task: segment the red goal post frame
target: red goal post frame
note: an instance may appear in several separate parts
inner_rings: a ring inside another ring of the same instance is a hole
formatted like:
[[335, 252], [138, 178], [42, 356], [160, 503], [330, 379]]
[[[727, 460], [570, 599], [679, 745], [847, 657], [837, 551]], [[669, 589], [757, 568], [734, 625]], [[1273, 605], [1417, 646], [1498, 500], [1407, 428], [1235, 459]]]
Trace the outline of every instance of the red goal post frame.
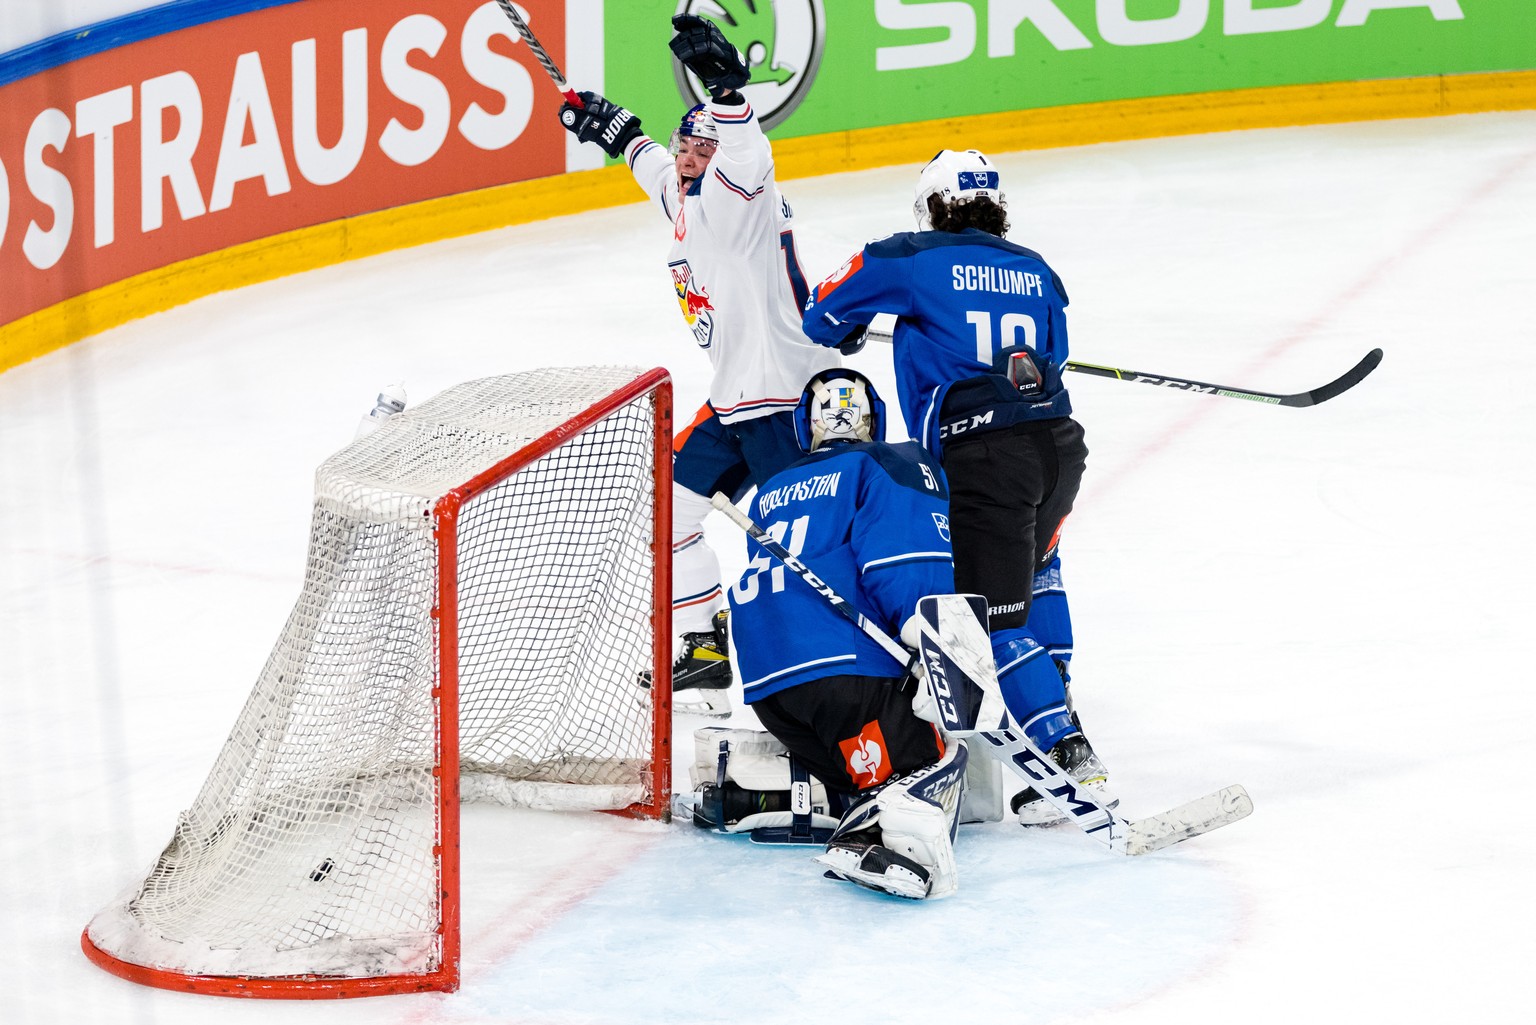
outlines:
[[444, 658], [442, 653], [458, 651], [456, 521], [463, 504], [546, 455], [616, 411], [649, 395], [654, 413], [653, 443], [652, 584], [654, 590], [652, 692], [653, 707], [650, 799], [610, 813], [632, 817], [667, 820], [670, 816], [672, 769], [671, 718], [671, 630], [672, 382], [665, 368], [654, 368], [439, 499], [432, 512], [438, 554], [436, 605], [432, 612], [438, 671], [434, 694], [440, 829], [436, 851], [440, 877], [442, 959], [438, 971], [416, 975], [349, 979], [312, 975], [265, 978], [195, 975], [163, 971], [123, 961], [97, 948], [83, 929], [80, 942], [85, 956], [102, 969], [127, 980], [151, 987], [213, 995], [287, 999], [320, 999], [455, 990], [459, 989], [462, 951], [460, 900], [446, 899], [461, 892], [459, 748], [458, 729], [443, 729], [444, 723], [458, 723], [458, 658]]
[[[668, 371], [656, 367], [575, 418], [548, 433], [438, 501], [433, 512], [439, 552], [437, 625], [439, 677], [437, 700], [439, 721], [457, 722], [457, 660], [444, 660], [442, 651], [457, 651], [457, 609], [456, 605], [457, 537], [453, 526], [462, 505], [516, 470], [547, 454], [608, 415], [652, 392], [655, 415], [653, 474], [654, 488], [652, 550], [655, 595], [653, 623], [653, 731], [651, 799], [615, 813], [662, 819], [669, 816], [671, 781], [671, 574], [672, 388]], [[457, 730], [439, 730], [442, 810], [439, 821], [454, 824], [453, 837], [440, 837], [444, 891], [455, 892], [459, 889], [459, 839], [457, 830], [459, 799], [459, 759]], [[458, 902], [445, 902], [443, 975], [452, 974], [450, 985], [409, 988], [457, 989], [461, 948]]]

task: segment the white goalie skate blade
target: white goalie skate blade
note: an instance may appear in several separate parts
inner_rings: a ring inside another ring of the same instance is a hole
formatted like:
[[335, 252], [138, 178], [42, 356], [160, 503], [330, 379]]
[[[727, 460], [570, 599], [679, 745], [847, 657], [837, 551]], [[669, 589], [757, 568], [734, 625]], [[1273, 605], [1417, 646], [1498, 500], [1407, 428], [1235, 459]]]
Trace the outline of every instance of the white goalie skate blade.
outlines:
[[850, 882], [862, 887], [905, 899], [918, 900], [925, 899], [929, 894], [929, 884], [927, 880], [898, 865], [890, 865], [881, 873], [866, 871], [859, 867], [861, 859], [858, 853], [847, 849], [835, 849], [818, 856], [813, 860], [827, 868], [828, 877]]

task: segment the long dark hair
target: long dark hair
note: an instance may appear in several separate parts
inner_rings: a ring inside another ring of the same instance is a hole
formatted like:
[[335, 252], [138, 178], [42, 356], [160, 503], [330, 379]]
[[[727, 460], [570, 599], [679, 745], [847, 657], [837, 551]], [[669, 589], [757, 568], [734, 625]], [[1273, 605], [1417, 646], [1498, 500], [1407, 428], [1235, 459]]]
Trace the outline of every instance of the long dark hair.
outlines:
[[930, 195], [927, 200], [928, 209], [934, 230], [957, 233], [973, 227], [1004, 238], [1009, 228], [1006, 209], [989, 198], [983, 197], [946, 203], [936, 195]]

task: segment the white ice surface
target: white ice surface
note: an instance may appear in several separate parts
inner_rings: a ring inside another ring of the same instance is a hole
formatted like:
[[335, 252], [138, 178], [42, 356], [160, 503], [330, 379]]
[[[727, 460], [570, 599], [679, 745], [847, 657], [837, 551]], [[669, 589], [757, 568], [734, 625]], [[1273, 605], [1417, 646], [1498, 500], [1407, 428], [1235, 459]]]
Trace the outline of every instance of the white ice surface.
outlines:
[[[1518, 113], [1239, 133], [997, 156], [1014, 212], [1013, 238], [1044, 253], [1068, 284], [1074, 358], [1273, 391], [1321, 385], [1378, 345], [1386, 360], [1358, 389], [1314, 409], [1285, 409], [1077, 376], [1069, 380], [1093, 455], [1063, 550], [1078, 628], [1075, 696], [1127, 812], [1144, 815], [1234, 781], [1247, 785], [1258, 810], [1244, 823], [1141, 859], [1116, 859], [1068, 828], [1029, 832], [1005, 823], [965, 830], [958, 851], [961, 893], [932, 905], [895, 902], [819, 878], [808, 853], [605, 816], [466, 809], [464, 988], [458, 993], [311, 1004], [230, 1000], [143, 989], [97, 970], [78, 951], [87, 918], [148, 866], [201, 783], [300, 587], [314, 466], [348, 439], [380, 386], [403, 379], [414, 401], [462, 380], [543, 365], [644, 362], [673, 368], [683, 415], [703, 400], [708, 365], [680, 324], [664, 263], [667, 229], [644, 204], [447, 241], [220, 295], [138, 322], [0, 375], [0, 822], [0, 1016], [6, 1023], [514, 1023], [620, 1025], [704, 1022], [1497, 1022], [1521, 1020], [1536, 946], [1536, 830], [1530, 812], [1536, 706], [1530, 659], [1536, 567], [1536, 114]], [[911, 166], [787, 183], [808, 273], [819, 278], [867, 239], [908, 227]], [[738, 567], [741, 538], [718, 516], [708, 537]], [[891, 391], [887, 351], [873, 347], [854, 361]], [[682, 722], [678, 777], [692, 749]]]

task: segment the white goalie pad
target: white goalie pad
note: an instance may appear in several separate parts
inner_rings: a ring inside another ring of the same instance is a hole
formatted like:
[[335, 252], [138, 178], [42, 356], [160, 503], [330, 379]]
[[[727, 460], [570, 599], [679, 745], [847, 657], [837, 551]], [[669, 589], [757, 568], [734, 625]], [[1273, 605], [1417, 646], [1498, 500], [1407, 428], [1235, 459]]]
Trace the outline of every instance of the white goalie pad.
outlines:
[[968, 758], [965, 776], [965, 787], [961, 797], [960, 824], [1003, 821], [1007, 794], [1005, 789], [1002, 763], [989, 753], [988, 744], [968, 744]]
[[938, 763], [908, 776], [882, 790], [878, 799], [880, 810], [879, 821], [883, 846], [909, 858], [928, 869], [930, 876], [928, 897], [933, 898], [947, 896], [956, 890], [958, 882], [953, 847], [958, 820], [960, 798], [969, 755], [963, 743], [954, 743]]
[[[758, 843], [822, 842], [839, 821], [830, 812], [825, 786], [816, 778], [797, 770], [786, 747], [769, 732], [721, 727], [705, 727], [694, 731], [695, 757], [689, 771], [694, 800], [692, 808], [695, 823], [731, 833], [749, 833]], [[742, 806], [749, 802], [751, 806], [778, 805], [774, 810], [749, 811]], [[733, 793], [727, 785], [732, 784], [739, 790]]]
[[915, 614], [903, 627], [902, 641], [919, 652], [919, 688], [913, 704], [915, 714], [937, 725], [947, 735], [963, 737], [996, 727], [1004, 719], [1005, 707], [997, 681], [997, 672], [987, 625], [987, 601], [980, 595], [955, 594], [926, 596], [918, 601]]
[[958, 880], [953, 848], [968, 757], [965, 743], [956, 741], [939, 761], [892, 781], [846, 813], [825, 852], [815, 860], [828, 869], [833, 876], [867, 888], [910, 899], [939, 898], [956, 892]]

